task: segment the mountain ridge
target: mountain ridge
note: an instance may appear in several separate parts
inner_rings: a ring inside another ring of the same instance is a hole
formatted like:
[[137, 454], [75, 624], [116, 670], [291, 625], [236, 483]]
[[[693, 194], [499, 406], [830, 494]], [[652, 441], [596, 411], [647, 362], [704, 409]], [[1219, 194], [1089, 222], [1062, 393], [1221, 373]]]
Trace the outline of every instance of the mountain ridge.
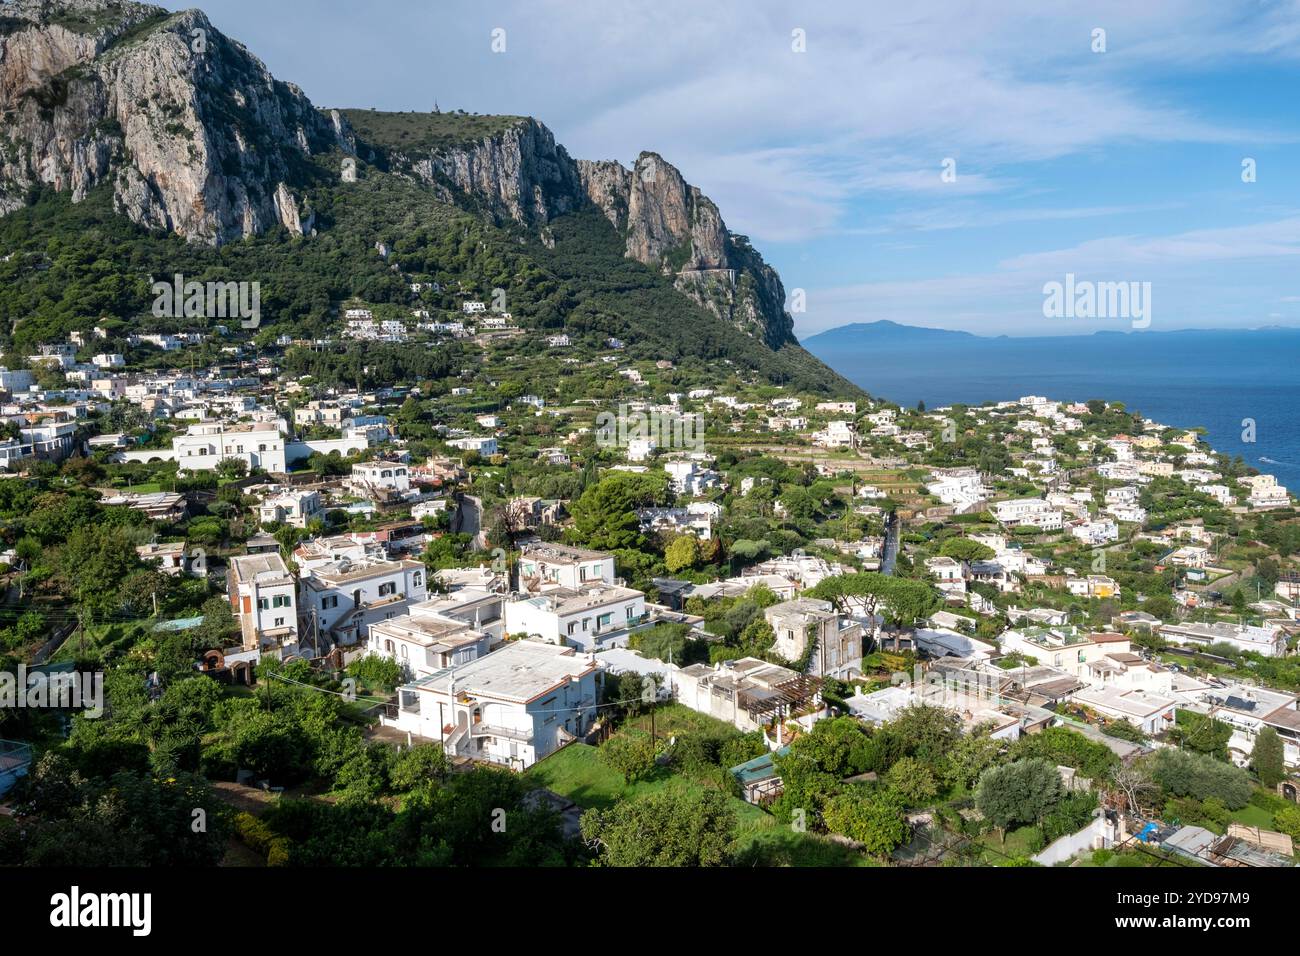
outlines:
[[1050, 336], [981, 335], [963, 330], [942, 329], [923, 326], [913, 326], [888, 320], [877, 320], [865, 323], [849, 323], [806, 336], [801, 341], [805, 347], [851, 344], [877, 344], [882, 342], [927, 341], [947, 341], [955, 343], [960, 340], [980, 342], [1012, 341], [1026, 339], [1061, 339], [1140, 335], [1144, 336], [1281, 331], [1300, 333], [1300, 326], [1267, 325], [1243, 329], [1222, 327], [1127, 331], [1112, 329], [1099, 329], [1088, 332]]
[[[217, 248], [280, 230], [305, 241], [329, 226], [320, 193], [338, 182], [340, 165], [408, 179], [443, 202], [485, 218], [502, 228], [553, 246], [559, 220], [596, 209], [616, 235], [623, 257], [652, 269], [682, 297], [777, 354], [797, 348], [796, 365], [823, 372], [838, 388], [848, 384], [798, 347], [780, 278], [743, 236], [729, 232], [716, 205], [658, 153], [643, 151], [630, 168], [614, 161], [573, 159], [542, 121], [526, 116], [482, 116], [458, 112], [424, 114], [316, 107], [298, 86], [276, 79], [247, 48], [219, 33], [200, 9], [176, 13], [126, 0], [6, 0], [0, 8], [0, 216], [32, 205], [43, 189], [67, 193], [78, 203], [98, 188], [111, 190], [113, 210], [137, 225]], [[722, 341], [705, 329], [705, 340]]]

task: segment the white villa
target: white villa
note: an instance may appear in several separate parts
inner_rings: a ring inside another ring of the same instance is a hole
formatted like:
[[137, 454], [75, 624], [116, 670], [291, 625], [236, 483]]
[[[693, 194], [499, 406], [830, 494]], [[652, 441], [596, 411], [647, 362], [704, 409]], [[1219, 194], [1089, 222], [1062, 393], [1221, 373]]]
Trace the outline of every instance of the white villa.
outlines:
[[529, 641], [515, 641], [492, 653], [440, 671], [400, 688], [396, 717], [384, 717], [384, 724], [440, 743], [450, 758], [463, 757], [525, 769], [571, 740], [583, 738], [595, 720], [601, 668], [590, 655], [580, 654], [570, 648]]

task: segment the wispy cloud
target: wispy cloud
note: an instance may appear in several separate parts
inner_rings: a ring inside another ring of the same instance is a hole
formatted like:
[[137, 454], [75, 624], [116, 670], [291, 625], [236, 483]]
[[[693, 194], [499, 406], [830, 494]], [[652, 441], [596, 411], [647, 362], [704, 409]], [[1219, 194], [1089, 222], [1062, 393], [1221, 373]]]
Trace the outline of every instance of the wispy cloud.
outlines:
[[[1158, 302], [1158, 321], [1166, 328], [1217, 325], [1229, 321], [1261, 321], [1279, 316], [1262, 301], [1255, 307], [1234, 302], [1231, 316], [1222, 304], [1240, 289], [1247, 304], [1257, 275], [1279, 281], [1294, 274], [1296, 256], [1300, 256], [1300, 216], [1236, 227], [1194, 230], [1167, 236], [1117, 236], [1083, 242], [1071, 247], [1013, 256], [986, 273], [875, 282], [808, 290], [806, 313], [799, 316], [796, 332], [805, 335], [850, 322], [888, 319], [914, 325], [967, 329], [993, 334], [1068, 334], [1115, 326], [1114, 321], [1048, 320], [1042, 315], [1043, 285], [1071, 273], [1086, 281], [1151, 282]], [[1256, 272], [1230, 280], [1221, 272], [1206, 272], [1205, 264], [1257, 259]], [[1281, 301], [1300, 301], [1300, 296], [1289, 296]]]

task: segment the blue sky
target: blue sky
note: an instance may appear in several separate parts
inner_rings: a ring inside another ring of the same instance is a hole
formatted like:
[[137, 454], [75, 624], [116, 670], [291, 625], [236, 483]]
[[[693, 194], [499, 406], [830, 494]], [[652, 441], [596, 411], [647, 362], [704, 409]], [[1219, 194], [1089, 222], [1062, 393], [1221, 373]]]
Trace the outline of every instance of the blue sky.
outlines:
[[[249, 46], [278, 77], [298, 83], [317, 105], [530, 114], [547, 123], [576, 158], [632, 160], [641, 149], [656, 149], [717, 202], [730, 228], [749, 236], [791, 289], [805, 289], [808, 310], [794, 317], [801, 336], [849, 322], [881, 319], [988, 334], [1047, 335], [1129, 328], [1125, 319], [1056, 319], [1043, 316], [1043, 285], [1073, 272], [1080, 280], [1151, 282], [1151, 330], [1300, 324], [1300, 0], [1132, 0], [1066, 4], [1041, 0], [869, 2], [778, 3], [761, 0], [491, 0], [293, 0], [209, 0], [203, 7], [218, 28]], [[505, 30], [505, 53], [492, 52], [492, 30]], [[1245, 158], [1256, 161], [1256, 182], [1241, 181]], [[940, 176], [948, 158], [956, 161], [955, 182]], [[1097, 28], [1105, 30], [1105, 52], [1092, 51]], [[795, 52], [795, 30], [803, 31], [805, 51]]]

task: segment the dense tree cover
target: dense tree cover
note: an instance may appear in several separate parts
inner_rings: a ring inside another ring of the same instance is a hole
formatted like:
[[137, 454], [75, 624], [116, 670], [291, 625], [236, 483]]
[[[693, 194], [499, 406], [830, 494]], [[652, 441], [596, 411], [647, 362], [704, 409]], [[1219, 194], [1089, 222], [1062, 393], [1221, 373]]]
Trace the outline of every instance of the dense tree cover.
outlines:
[[735, 851], [736, 816], [723, 794], [715, 790], [664, 789], [620, 802], [608, 810], [589, 810], [582, 817], [582, 836], [596, 851], [595, 863], [607, 866], [723, 866], [731, 862]]
[[[11, 330], [19, 354], [106, 320], [116, 326], [109, 347], [128, 353], [127, 330], [210, 331], [211, 319], [154, 318], [151, 277], [181, 274], [190, 280], [259, 282], [262, 315], [256, 341], [266, 345], [283, 333], [314, 338], [336, 334], [339, 304], [354, 298], [403, 316], [414, 302], [429, 309], [456, 309], [460, 292], [503, 290], [515, 319], [538, 330], [565, 328], [575, 337], [622, 336], [635, 356], [684, 362], [726, 360], [757, 370], [764, 378], [813, 391], [851, 393], [857, 390], [791, 342], [773, 342], [775, 350], [704, 309], [676, 290], [670, 279], [624, 255], [621, 238], [595, 207], [552, 221], [547, 242], [511, 224], [495, 225], [489, 212], [465, 196], [463, 210], [443, 203], [434, 192], [410, 180], [367, 167], [355, 183], [340, 183], [336, 158], [320, 157], [304, 168], [305, 200], [315, 213], [315, 235], [300, 239], [280, 230], [215, 249], [168, 234], [148, 232], [114, 213], [110, 188], [101, 185], [77, 203], [49, 189], [0, 224], [0, 325]], [[410, 380], [443, 377], [459, 365], [456, 346], [405, 351], [369, 344], [364, 366], [358, 364], [359, 349], [312, 351], [285, 358], [290, 371], [332, 383], [393, 382], [393, 372], [406, 371]], [[418, 276], [440, 286], [413, 296], [406, 276]], [[388, 244], [386, 258], [375, 251], [376, 241]]]
[[830, 601], [842, 610], [847, 611], [857, 605], [864, 608], [867, 617], [881, 612], [895, 626], [907, 627], [937, 610], [941, 601], [937, 590], [925, 581], [890, 576], [872, 572], [829, 577], [807, 591], [806, 596]]
[[222, 859], [229, 830], [227, 815], [200, 777], [180, 771], [163, 777], [151, 772], [144, 747], [118, 749], [108, 766], [51, 751], [35, 763], [19, 792], [19, 821], [0, 822], [0, 854], [8, 863], [41, 866], [211, 866]]
[[1232, 726], [1224, 721], [1188, 710], [1178, 710], [1176, 714], [1176, 722], [1169, 732], [1171, 740], [1182, 748], [1211, 756], [1224, 761], [1228, 760], [1228, 744], [1233, 732]]
[[625, 782], [631, 784], [645, 777], [654, 769], [656, 756], [655, 745], [649, 734], [637, 731], [625, 731], [611, 737], [600, 746], [600, 758], [613, 769], [623, 776]]
[[1172, 748], [1162, 748], [1146, 759], [1146, 769], [1153, 780], [1169, 794], [1179, 797], [1190, 797], [1201, 800], [1213, 797], [1219, 799], [1232, 811], [1247, 805], [1252, 789], [1250, 778], [1246, 772], [1232, 765], [1203, 754]]
[[1059, 765], [1072, 767], [1085, 777], [1097, 780], [1106, 779], [1118, 763], [1117, 755], [1103, 744], [1091, 740], [1079, 732], [1063, 727], [1049, 727], [1035, 734], [1022, 736], [1013, 747], [1012, 754], [1017, 759], [1042, 758], [1054, 766]]
[[823, 813], [827, 828], [860, 843], [867, 853], [877, 856], [885, 855], [906, 841], [911, 831], [904, 817], [904, 797], [894, 790], [853, 787], [832, 797], [827, 803]]
[[397, 775], [400, 784], [415, 782], [395, 810], [391, 802], [359, 798], [333, 803], [310, 800], [283, 800], [268, 810], [263, 818], [270, 831], [288, 840], [287, 864], [298, 866], [560, 866], [580, 861], [581, 849], [563, 840], [554, 812], [534, 805], [526, 798], [527, 786], [521, 778], [503, 769], [476, 767], [468, 771], [442, 776], [436, 773]]
[[570, 535], [574, 543], [598, 550], [616, 551], [635, 550], [644, 547], [646, 540], [641, 530], [635, 509], [667, 503], [667, 475], [663, 473], [639, 474], [613, 471], [586, 489], [570, 508], [574, 522]]
[[992, 549], [976, 541], [966, 538], [952, 537], [945, 540], [939, 549], [941, 555], [964, 561], [974, 561], [985, 560], [993, 557], [995, 553]]
[[1251, 765], [1263, 786], [1271, 789], [1276, 787], [1286, 776], [1283, 744], [1280, 737], [1272, 727], [1264, 727], [1258, 733], [1251, 757]]
[[1063, 793], [1060, 775], [1053, 764], [1039, 758], [1026, 758], [987, 769], [980, 777], [976, 793], [976, 806], [988, 821], [1004, 835], [1009, 827], [1019, 824], [1039, 823], [1048, 812], [1056, 806]]
[[687, 624], [660, 623], [652, 627], [636, 631], [628, 638], [628, 647], [647, 657], [671, 662], [680, 666], [709, 660], [709, 647], [706, 642], [691, 638], [692, 628]]

